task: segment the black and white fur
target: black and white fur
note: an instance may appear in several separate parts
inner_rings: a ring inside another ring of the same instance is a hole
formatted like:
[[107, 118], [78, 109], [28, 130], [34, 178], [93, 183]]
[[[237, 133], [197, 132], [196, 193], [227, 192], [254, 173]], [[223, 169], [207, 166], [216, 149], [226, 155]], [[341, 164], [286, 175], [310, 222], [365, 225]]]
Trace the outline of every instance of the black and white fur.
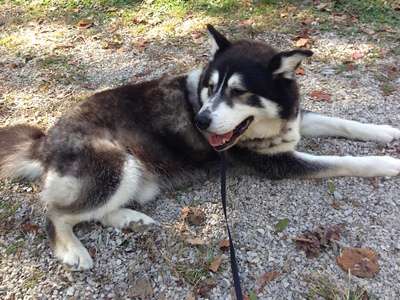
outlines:
[[25, 125], [0, 128], [0, 178], [24, 177], [30, 179], [43, 176], [44, 184], [41, 200], [47, 207], [45, 227], [55, 256], [70, 270], [87, 270], [94, 265], [88, 252], [73, 233], [73, 227], [80, 222], [95, 220], [107, 226], [144, 230], [159, 223], [140, 212], [124, 208], [133, 202], [144, 204], [156, 197], [161, 191], [205, 179], [211, 166], [218, 161], [217, 151], [226, 151], [229, 163], [243, 172], [252, 172], [268, 178], [318, 178], [336, 176], [397, 176], [400, 171], [400, 160], [390, 157], [352, 157], [314, 156], [294, 151], [301, 135], [336, 136], [387, 143], [400, 138], [400, 131], [389, 126], [364, 124], [298, 110], [298, 90], [294, 77], [294, 70], [304, 58], [313, 55], [311, 51], [280, 52], [265, 43], [243, 40], [232, 43], [209, 25], [208, 29], [211, 40], [211, 60], [204, 70], [196, 70], [188, 74], [120, 87], [95, 94], [74, 106], [46, 135], [39, 129]]

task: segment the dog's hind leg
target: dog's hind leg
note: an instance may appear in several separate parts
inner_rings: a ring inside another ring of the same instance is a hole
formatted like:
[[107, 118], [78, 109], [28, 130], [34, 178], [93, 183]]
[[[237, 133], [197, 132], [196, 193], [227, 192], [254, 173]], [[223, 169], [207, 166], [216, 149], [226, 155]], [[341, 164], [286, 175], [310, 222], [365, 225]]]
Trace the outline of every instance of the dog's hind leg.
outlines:
[[76, 216], [70, 216], [60, 213], [55, 210], [47, 210], [45, 218], [45, 226], [46, 230], [54, 256], [60, 260], [64, 265], [65, 268], [71, 271], [80, 271], [87, 270], [93, 267], [93, 261], [87, 250], [73, 233], [73, 227], [82, 220], [77, 220]]
[[[159, 223], [151, 218], [144, 214], [131, 209], [125, 208], [118, 208], [105, 214], [100, 220], [102, 224], [106, 226], [110, 226], [121, 229], [130, 229], [135, 230], [144, 231], [148, 229], [153, 229], [154, 227], [159, 225]], [[160, 189], [158, 185], [150, 179], [141, 178], [137, 184], [138, 187], [133, 199], [140, 204], [143, 205], [152, 200], [157, 196], [160, 191]], [[123, 189], [124, 182], [122, 180], [121, 186], [119, 190]], [[127, 185], [132, 186], [132, 182], [126, 182]], [[112, 197], [119, 197], [118, 192]], [[110, 203], [113, 203], [112, 198]]]
[[334, 136], [347, 138], [356, 140], [367, 141], [371, 140], [383, 143], [388, 143], [395, 140], [400, 139], [400, 130], [387, 125], [382, 125], [366, 124], [334, 117], [330, 117], [309, 111], [302, 110], [301, 112], [300, 131], [301, 135], [308, 136], [319, 136], [323, 137]]

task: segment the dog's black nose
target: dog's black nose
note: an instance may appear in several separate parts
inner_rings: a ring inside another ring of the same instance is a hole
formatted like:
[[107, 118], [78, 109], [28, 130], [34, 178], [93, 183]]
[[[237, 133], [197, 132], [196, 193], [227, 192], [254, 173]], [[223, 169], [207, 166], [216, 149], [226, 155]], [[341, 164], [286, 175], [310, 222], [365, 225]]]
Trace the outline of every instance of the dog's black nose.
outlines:
[[194, 119], [195, 121], [195, 123], [198, 129], [202, 130], [206, 130], [210, 125], [211, 121], [211, 119], [208, 114], [200, 113], [196, 115]]

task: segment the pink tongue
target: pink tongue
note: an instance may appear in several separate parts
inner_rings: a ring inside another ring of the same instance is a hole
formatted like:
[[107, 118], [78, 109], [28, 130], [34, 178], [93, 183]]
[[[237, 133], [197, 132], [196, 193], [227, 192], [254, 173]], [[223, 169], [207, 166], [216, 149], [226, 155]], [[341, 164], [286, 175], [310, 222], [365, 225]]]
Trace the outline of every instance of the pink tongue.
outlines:
[[209, 139], [211, 146], [215, 147], [221, 145], [223, 142], [223, 140], [227, 141], [231, 140], [230, 139], [233, 135], [233, 131], [232, 131], [225, 134], [221, 135], [212, 134]]

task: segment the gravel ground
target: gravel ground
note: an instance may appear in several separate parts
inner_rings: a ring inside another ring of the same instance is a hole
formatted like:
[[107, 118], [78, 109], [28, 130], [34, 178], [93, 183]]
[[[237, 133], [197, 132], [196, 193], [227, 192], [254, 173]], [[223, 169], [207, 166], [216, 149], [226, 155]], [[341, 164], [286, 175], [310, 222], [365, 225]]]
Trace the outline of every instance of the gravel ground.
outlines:
[[[218, 240], [227, 237], [220, 200], [218, 180], [212, 180], [174, 192], [162, 194], [150, 206], [138, 208], [160, 222], [161, 226], [153, 232], [145, 234], [106, 228], [94, 223], [78, 225], [75, 229], [77, 236], [96, 258], [93, 270], [81, 273], [69, 273], [53, 258], [43, 230], [43, 208], [39, 202], [40, 182], [0, 181], [2, 224], [0, 235], [0, 299], [193, 299], [192, 290], [197, 292], [196, 299], [232, 299], [232, 281], [228, 254], [223, 252], [221, 265], [215, 274], [203, 268], [219, 255]], [[234, 237], [243, 289], [254, 291], [259, 299], [308, 299], [309, 290], [306, 277], [324, 276], [331, 279], [339, 289], [346, 292], [349, 278], [336, 262], [334, 251], [329, 247], [314, 259], [307, 259], [304, 251], [297, 249], [291, 237], [302, 237], [306, 230], [315, 230], [315, 224], [338, 224], [342, 229], [339, 245], [372, 249], [378, 257], [379, 271], [371, 280], [351, 276], [351, 287], [365, 287], [369, 294], [384, 299], [397, 299], [400, 294], [400, 215], [399, 178], [332, 178], [337, 194], [332, 195], [327, 180], [293, 180], [271, 181], [246, 175], [228, 178], [229, 218]], [[197, 36], [195, 48], [192, 37], [158, 40], [148, 33], [144, 50], [137, 46], [141, 40], [125, 28], [103, 28], [91, 35], [85, 34], [76, 27], [45, 23], [38, 24], [22, 24], [16, 32], [7, 32], [11, 36], [16, 35], [13, 51], [6, 51], [4, 45], [0, 47], [0, 123], [2, 127], [25, 122], [49, 129], [76, 98], [81, 99], [83, 95], [131, 81], [140, 81], [195, 68], [207, 59], [208, 45], [204, 35]], [[367, 123], [386, 124], [399, 128], [400, 116], [399, 90], [384, 97], [382, 87], [391, 68], [399, 68], [399, 56], [391, 52], [398, 44], [362, 34], [347, 36], [326, 32], [312, 35], [316, 42], [311, 48], [316, 54], [303, 64], [306, 74], [298, 77], [301, 87], [303, 107], [317, 112]], [[316, 138], [302, 141], [298, 148], [302, 151], [333, 155], [389, 155], [400, 158], [400, 145], [398, 141], [387, 145], [327, 138]], [[282, 49], [293, 49], [291, 35], [265, 31], [254, 34], [252, 38], [269, 42]], [[205, 211], [206, 219], [199, 227], [180, 220], [182, 206], [192, 206]], [[104, 46], [104, 38], [117, 34], [123, 37], [123, 48], [119, 50]], [[355, 71], [343, 71], [342, 62], [357, 50], [364, 56], [354, 61]], [[308, 94], [317, 89], [330, 93], [330, 101], [314, 101]], [[265, 272], [276, 270], [280, 275], [273, 281], [260, 285], [258, 280]], [[275, 233], [274, 225], [282, 218], [290, 219], [290, 225], [280, 233]], [[229, 37], [251, 37], [230, 25]], [[191, 246], [184, 242], [188, 238], [202, 238], [203, 246]], [[372, 58], [378, 48], [387, 52], [378, 59]], [[400, 80], [396, 73], [390, 80], [398, 87]], [[49, 63], [54, 56], [62, 57], [62, 62]], [[73, 72], [69, 83], [67, 73]]]

